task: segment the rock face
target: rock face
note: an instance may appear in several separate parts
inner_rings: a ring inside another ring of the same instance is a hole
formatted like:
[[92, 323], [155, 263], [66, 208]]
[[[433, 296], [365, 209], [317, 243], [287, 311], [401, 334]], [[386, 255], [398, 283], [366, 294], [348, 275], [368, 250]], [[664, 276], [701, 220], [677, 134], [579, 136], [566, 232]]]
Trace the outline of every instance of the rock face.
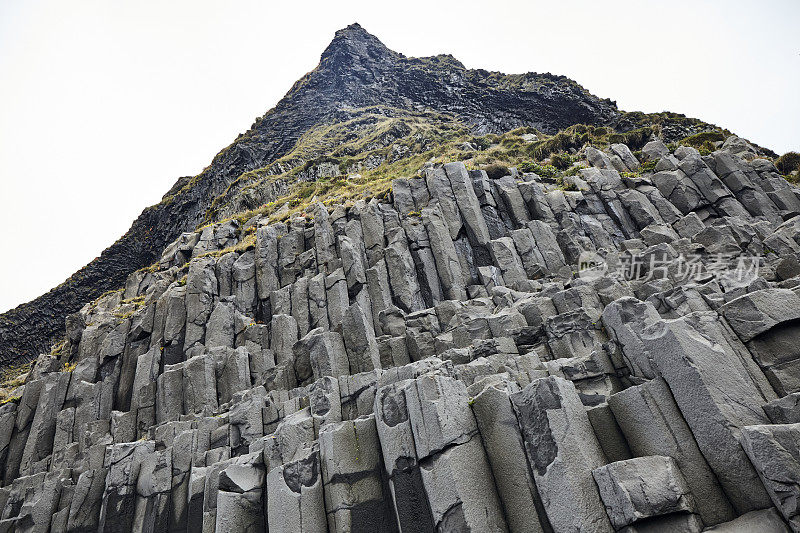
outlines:
[[[242, 173], [266, 166], [287, 154], [307, 130], [318, 125], [339, 123], [359, 117], [364, 109], [375, 106], [417, 111], [421, 109], [452, 114], [465, 126], [478, 133], [500, 133], [522, 126], [530, 126], [552, 133], [576, 123], [612, 125], [619, 121], [620, 114], [613, 102], [598, 98], [567, 77], [533, 73], [503, 77], [504, 83], [497, 83], [496, 73], [467, 69], [453, 57], [409, 58], [391, 50], [356, 23], [339, 31], [322, 55], [318, 67], [299, 80], [281, 101], [215, 157], [209, 166], [198, 176], [180, 178], [164, 196], [164, 201], [144, 210], [125, 235], [65, 282], [39, 298], [0, 316], [0, 365], [21, 357], [28, 361], [50, 346], [62, 332], [65, 316], [79, 310], [84, 303], [124, 284], [127, 275], [158, 260], [164, 248], [184, 232], [190, 231], [203, 221], [208, 208]], [[179, 254], [185, 242], [174, 247]]]
[[[800, 253], [796, 238], [800, 217], [784, 208], [798, 190], [777, 178], [772, 167], [721, 150], [670, 177], [700, 194], [689, 216], [674, 215], [687, 207], [651, 184], [657, 175], [625, 180], [605, 162], [614, 158], [634, 169], [633, 153], [616, 145], [609, 153], [592, 154], [596, 166], [582, 170], [578, 191], [564, 191], [534, 174], [517, 174], [493, 180], [456, 162], [428, 170], [425, 178], [398, 180], [392, 197], [332, 209], [316, 203], [309, 216], [272, 224], [265, 218], [248, 221], [249, 232], [227, 221], [178, 238], [152, 272], [131, 274], [124, 289], [91, 303], [67, 321], [67, 343], [59, 356], [41, 355], [12, 401], [0, 406], [1, 528], [11, 531], [359, 531], [506, 531], [557, 532], [751, 530], [799, 531], [800, 471], [798, 411], [800, 372], [797, 278], [778, 279], [776, 263]], [[731, 172], [746, 176], [763, 204], [756, 209], [724, 184]], [[729, 269], [713, 250], [722, 234], [740, 250]], [[682, 148], [673, 153], [650, 146], [663, 168], [696, 156]], [[737, 262], [760, 256], [759, 271], [736, 271]], [[603, 269], [583, 270], [577, 260], [589, 252]], [[189, 263], [170, 251], [184, 245]], [[754, 213], [780, 212], [783, 222]], [[248, 232], [255, 241], [238, 246]]]
[[691, 516], [695, 508], [692, 494], [673, 458], [660, 456], [646, 456], [612, 463], [598, 468], [593, 473], [610, 519], [617, 530], [638, 522], [665, 515], [679, 514], [686, 515], [683, 519], [685, 524], [684, 529], [700, 531], [702, 522], [696, 517]]
[[[427, 168], [423, 177], [396, 179], [389, 196], [329, 208], [319, 203], [279, 223], [264, 216], [219, 222], [175, 238], [152, 269], [131, 273], [122, 289], [90, 302], [66, 321], [66, 342], [58, 355], [40, 354], [25, 381], [0, 408], [0, 531], [339, 532], [601, 532], [800, 531], [800, 353], [799, 278], [787, 275], [786, 258], [800, 258], [800, 191], [738, 141], [706, 157], [684, 146], [672, 152], [655, 139], [642, 154], [656, 169], [648, 173], [625, 144], [592, 151], [569, 189], [535, 174], [512, 171], [494, 179], [457, 161]], [[385, 81], [370, 78], [375, 69], [391, 77], [393, 64], [407, 61], [351, 27], [323, 56], [323, 66], [342, 79], [362, 76], [364, 89], [351, 97], [369, 100]], [[352, 68], [341, 67], [346, 53], [362, 59]]]

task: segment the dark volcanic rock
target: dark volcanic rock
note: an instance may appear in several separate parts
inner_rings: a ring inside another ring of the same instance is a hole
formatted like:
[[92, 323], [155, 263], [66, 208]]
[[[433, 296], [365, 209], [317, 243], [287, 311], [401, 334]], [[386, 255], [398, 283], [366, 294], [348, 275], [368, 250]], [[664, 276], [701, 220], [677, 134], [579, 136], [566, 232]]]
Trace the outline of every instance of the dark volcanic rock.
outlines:
[[547, 74], [502, 75], [482, 70], [468, 70], [453, 57], [443, 55], [427, 58], [408, 58], [391, 50], [356, 23], [339, 31], [323, 53], [318, 67], [298, 81], [282, 100], [216, 156], [208, 167], [196, 177], [179, 179], [159, 204], [146, 208], [134, 222], [128, 232], [98, 257], [51, 291], [0, 316], [0, 366], [19, 358], [28, 360], [47, 350], [63, 328], [65, 317], [106, 291], [121, 286], [129, 273], [156, 262], [164, 247], [182, 232], [191, 230], [201, 223], [213, 199], [222, 193], [241, 173], [269, 164], [289, 151], [305, 131], [317, 124], [341, 120], [349, 109], [381, 105], [413, 110], [426, 109], [453, 113], [477, 133], [503, 132], [519, 126], [532, 126], [551, 133], [575, 123], [612, 124], [620, 115], [612, 101], [598, 99], [569, 78]]

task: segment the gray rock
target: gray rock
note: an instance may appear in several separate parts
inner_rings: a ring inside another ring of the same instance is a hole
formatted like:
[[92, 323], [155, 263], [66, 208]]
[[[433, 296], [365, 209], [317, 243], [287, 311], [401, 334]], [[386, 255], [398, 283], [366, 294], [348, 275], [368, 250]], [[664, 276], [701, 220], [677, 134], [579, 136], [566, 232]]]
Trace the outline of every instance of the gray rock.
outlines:
[[597, 321], [581, 309], [557, 315], [548, 319], [545, 325], [545, 329], [548, 339], [548, 346], [554, 358], [579, 357], [589, 357], [593, 351], [597, 350], [598, 339], [596, 331]]
[[481, 282], [487, 291], [491, 290], [492, 288], [505, 285], [501, 271], [498, 267], [492, 266], [485, 266], [477, 268]]
[[712, 204], [718, 204], [722, 198], [733, 196], [719, 177], [715, 175], [701, 158], [698, 155], [692, 154], [683, 158], [677, 166], [695, 185], [705, 199]]
[[391, 497], [384, 479], [381, 451], [374, 415], [327, 426], [321, 430], [319, 436], [320, 454], [329, 531], [340, 532], [370, 530], [396, 532], [396, 520], [390, 502]]
[[346, 236], [339, 237], [339, 247], [341, 251], [342, 263], [345, 276], [350, 294], [355, 294], [359, 292], [362, 286], [366, 284], [366, 279], [364, 263], [361, 252], [361, 247]]
[[174, 287], [165, 292], [159, 300], [157, 306], [160, 308], [164, 299], [164, 321], [163, 338], [165, 342], [179, 341], [184, 330], [187, 313], [185, 304], [186, 292], [186, 287]]
[[599, 150], [590, 146], [586, 147], [586, 155], [589, 162], [592, 166], [602, 169], [612, 169], [614, 168], [608, 156]]
[[617, 422], [608, 404], [604, 403], [587, 409], [587, 414], [595, 434], [607, 460], [611, 462], [621, 461], [633, 458], [633, 456], [624, 435]]
[[453, 300], [463, 300], [467, 298], [464, 288], [466, 284], [459, 259], [451, 235], [447, 232], [446, 219], [438, 208], [427, 208], [422, 210], [422, 215], [426, 230], [430, 240], [431, 251], [434, 257], [439, 278], [446, 298]]
[[800, 261], [794, 256], [781, 258], [776, 265], [776, 273], [781, 280], [788, 280], [797, 276], [800, 275]]
[[681, 237], [692, 239], [699, 233], [706, 229], [702, 221], [696, 213], [690, 213], [673, 223], [673, 227]]
[[488, 228], [482, 214], [479, 202], [472, 186], [471, 180], [464, 164], [460, 163], [445, 163], [444, 168], [451, 185], [470, 243], [474, 246], [486, 246], [490, 240]]
[[510, 235], [514, 242], [515, 247], [524, 268], [527, 278], [532, 279], [536, 279], [542, 277], [547, 269], [546, 263], [539, 250], [532, 234], [529, 228], [521, 228], [510, 232]]
[[729, 151], [734, 154], [741, 154], [745, 152], [750, 152], [755, 154], [755, 148], [745, 140], [735, 135], [731, 135], [726, 138], [721, 149]]
[[169, 530], [176, 530], [187, 524], [188, 516], [190, 474], [192, 470], [192, 459], [197, 447], [196, 430], [188, 430], [178, 433], [173, 442], [172, 465], [171, 502]]
[[[215, 450], [211, 450], [206, 453], [206, 463], [209, 465], [205, 472], [203, 492], [202, 515], [202, 533], [214, 533], [217, 519], [217, 503], [219, 492], [220, 472], [228, 466], [231, 462], [227, 452], [227, 448], [220, 448], [219, 453], [214, 454]], [[209, 458], [214, 455], [216, 455], [213, 459]]]
[[656, 367], [668, 384], [682, 413], [693, 433], [699, 446], [736, 510], [741, 513], [769, 506], [768, 496], [738, 442], [738, 435], [742, 427], [767, 422], [761, 407], [766, 402], [740, 361], [719, 345], [715, 345], [689, 324], [686, 319], [656, 322], [645, 329], [642, 336], [645, 349], [652, 357]]
[[136, 495], [138, 478], [142, 462], [155, 451], [154, 441], [138, 441], [133, 443], [114, 444], [110, 447], [106, 457], [105, 466], [108, 470], [105, 482], [105, 490], [102, 497], [102, 506], [100, 510], [99, 531], [127, 532], [132, 530], [134, 525]]
[[50, 530], [51, 518], [59, 507], [60, 499], [62, 495], [69, 499], [68, 493], [70, 482], [68, 470], [61, 470], [17, 479], [11, 486], [7, 499], [4, 503], [3, 515], [5, 519], [0, 523], [3, 527], [13, 531], [45, 532]]
[[565, 258], [559, 246], [555, 235], [550, 227], [540, 220], [532, 220], [527, 226], [531, 231], [539, 251], [544, 261], [547, 272], [554, 273], [565, 265]]
[[148, 454], [142, 458], [136, 485], [136, 497], [132, 530], [141, 531], [165, 531], [169, 526], [170, 516], [169, 512], [172, 477], [172, 448]]
[[780, 512], [793, 531], [800, 531], [800, 424], [786, 424], [782, 425], [757, 425], [742, 428], [742, 445], [755, 468], [774, 505]]
[[347, 289], [347, 283], [342, 269], [341, 268], [326, 276], [325, 282], [327, 301], [328, 320], [331, 330], [340, 330], [343, 316], [349, 305], [349, 301]]
[[409, 180], [405, 178], [400, 178], [392, 180], [392, 198], [394, 207], [400, 214], [407, 214], [414, 211], [416, 207], [412, 194]]
[[291, 284], [272, 292], [270, 295], [270, 301], [272, 316], [278, 315], [280, 314], [291, 315], [291, 303], [292, 305], [291, 292], [292, 287]]
[[[626, 208], [637, 227], [642, 228], [652, 224], [660, 225], [664, 223], [664, 219], [659, 209], [648, 196], [639, 190], [633, 189], [629, 189], [624, 191], [619, 191], [618, 195], [622, 203]], [[663, 204], [672, 207], [669, 203], [664, 200], [657, 189], [642, 187], [651, 194], [649, 195], [654, 199], [659, 198]]]
[[350, 373], [354, 374], [380, 368], [380, 358], [376, 341], [371, 317], [367, 317], [360, 304], [355, 303], [348, 307], [343, 317], [343, 338], [350, 366]]
[[443, 167], [437, 169], [430, 169], [426, 171], [426, 182], [431, 195], [436, 201], [438, 205], [438, 214], [447, 229], [448, 234], [451, 241], [456, 239], [462, 227], [461, 217], [455, 195], [451, 186], [450, 180]]
[[793, 393], [783, 397], [772, 401], [762, 406], [770, 421], [774, 424], [793, 424], [800, 423], [800, 393]]
[[653, 224], [642, 229], [640, 234], [646, 245], [651, 246], [663, 243], [670, 243], [680, 238], [678, 234], [671, 227], [664, 225]]
[[687, 214], [703, 206], [707, 203], [695, 184], [680, 170], [674, 170], [672, 171], [660, 171], [653, 175], [652, 179], [653, 183], [658, 189], [664, 197], [684, 214]]
[[628, 526], [619, 530], [622, 533], [697, 533], [703, 530], [703, 523], [697, 515], [688, 513], [676, 513], [674, 514], [666, 515], [653, 518]]
[[68, 373], [51, 373], [42, 378], [43, 382], [39, 395], [35, 414], [30, 426], [30, 432], [22, 456], [20, 470], [21, 475], [32, 473], [33, 463], [40, 461], [52, 453], [54, 439], [56, 428], [56, 416], [61, 409], [66, 395], [70, 377]]
[[492, 182], [499, 194], [500, 199], [511, 219], [517, 228], [523, 226], [530, 220], [530, 216], [524, 200], [517, 185], [516, 179], [511, 176], [506, 176]]
[[639, 377], [651, 379], [657, 375], [645, 351], [641, 336], [642, 329], [659, 320], [660, 316], [652, 305], [631, 297], [627, 297], [616, 300], [604, 308], [602, 316], [602, 321], [612, 339], [616, 341], [621, 348], [625, 363], [632, 374]]
[[595, 438], [584, 408], [573, 385], [562, 378], [549, 377], [536, 380], [511, 398], [522, 432], [526, 452], [547, 517], [554, 530], [576, 532], [589, 528], [593, 531], [613, 531], [600, 498], [597, 488], [591, 477], [591, 471], [605, 464], [605, 458], [599, 444]]
[[674, 151], [674, 155], [680, 162], [687, 157], [692, 156], [699, 156], [699, 151], [695, 148], [685, 145], [681, 145]]
[[265, 526], [264, 521], [264, 497], [263, 493], [265, 474], [263, 464], [260, 459], [260, 454], [250, 454], [237, 459], [220, 471], [219, 475], [215, 529], [215, 533], [227, 533], [257, 531], [263, 531]]
[[308, 450], [305, 455], [295, 460], [271, 469], [267, 476], [267, 511], [268, 527], [270, 532], [285, 533], [318, 532], [327, 530], [327, 519], [325, 510], [322, 477], [320, 469], [319, 453], [315, 450]]
[[419, 311], [425, 307], [417, 277], [414, 262], [406, 242], [404, 233], [399, 230], [384, 251], [389, 280], [395, 304], [407, 312]]
[[375, 397], [377, 378], [379, 372], [377, 370], [358, 374], [351, 376], [339, 376], [339, 386], [342, 409], [342, 415], [344, 419], [352, 419], [362, 416], [367, 416], [373, 413]]
[[404, 390], [411, 381], [399, 381], [379, 388], [375, 396], [375, 417], [385, 468], [390, 480], [392, 495], [401, 532], [405, 530], [431, 532], [436, 531], [430, 504], [426, 496], [415, 447]]
[[323, 377], [312, 384], [309, 388], [308, 396], [310, 412], [313, 419], [316, 433], [319, 434], [320, 430], [327, 425], [340, 422], [342, 419], [342, 413], [339, 384], [338, 379], [331, 377]]
[[269, 349], [270, 343], [269, 326], [265, 324], [250, 323], [246, 325], [242, 333], [237, 336], [236, 347], [242, 347], [249, 353], [250, 359], [250, 367], [251, 381], [255, 384], [263, 384], [266, 373], [275, 366], [275, 360], [274, 353]]
[[642, 153], [645, 161], [657, 161], [670, 154], [669, 150], [663, 142], [659, 140], [654, 140], [647, 143], [642, 149]]
[[367, 290], [371, 304], [372, 312], [373, 325], [376, 335], [383, 333], [380, 318], [382, 312], [387, 309], [392, 308], [397, 309], [392, 302], [392, 293], [389, 283], [388, 271], [384, 260], [381, 257], [373, 266], [366, 271], [367, 283]]
[[281, 287], [292, 284], [296, 280], [302, 269], [301, 262], [298, 257], [305, 252], [305, 233], [304, 229], [305, 223], [304, 219], [300, 218], [291, 221], [288, 226], [287, 232], [278, 242], [278, 271]]
[[421, 459], [436, 454], [453, 445], [465, 443], [478, 433], [476, 423], [468, 404], [469, 399], [464, 383], [451, 378], [437, 375], [423, 375], [411, 382], [404, 390], [411, 428], [414, 438], [417, 457]]
[[508, 394], [503, 385], [499, 384], [486, 387], [470, 401], [496, 484], [498, 493], [511, 531], [520, 532], [544, 532], [539, 513], [543, 511], [534, 480], [529, 468], [521, 436]]
[[158, 347], [154, 347], [145, 354], [139, 357], [137, 361], [136, 372], [133, 384], [133, 391], [131, 405], [131, 409], [137, 413], [137, 435], [141, 437], [156, 421], [155, 411], [157, 378], [159, 374], [162, 353]]
[[633, 172], [639, 168], [639, 163], [626, 144], [617, 143], [615, 144], [611, 144], [609, 148], [612, 153], [620, 158], [627, 169], [629, 171]]
[[407, 236], [409, 248], [417, 273], [418, 282], [420, 286], [421, 296], [425, 307], [430, 307], [444, 299], [434, 256], [430, 248], [430, 240], [420, 217], [407, 217], [402, 220], [402, 226]]
[[196, 531], [202, 531], [203, 525], [203, 510], [205, 486], [205, 480], [208, 467], [196, 466], [191, 468], [190, 476], [188, 486], [187, 518], [186, 522], [187, 526], [187, 530]]
[[713, 527], [707, 528], [704, 532], [725, 533], [789, 533], [790, 531], [775, 508], [763, 509], [765, 510], [752, 511], [741, 516], [735, 519]]
[[310, 323], [310, 314], [308, 302], [308, 288], [309, 278], [305, 277], [300, 277], [292, 284], [290, 289], [291, 307], [291, 315], [295, 320], [297, 324], [298, 335], [303, 336], [309, 331]]
[[[237, 401], [229, 411], [229, 440], [232, 451], [236, 454], [248, 451], [250, 447], [264, 435], [263, 414], [266, 392], [263, 387], [257, 387], [241, 393], [241, 400]], [[237, 400], [240, 395], [236, 395]]]
[[277, 426], [273, 434], [265, 437], [263, 453], [264, 463], [268, 469], [291, 461], [307, 452], [308, 447], [315, 437], [314, 426], [314, 421], [308, 408], [304, 408], [287, 415]]
[[775, 288], [755, 291], [735, 299], [721, 307], [721, 312], [742, 341], [746, 342], [776, 326], [784, 322], [800, 318], [800, 296], [788, 289], [779, 289]]
[[276, 364], [280, 364], [292, 360], [292, 349], [298, 338], [298, 329], [296, 320], [290, 315], [282, 314], [272, 315], [271, 328], [271, 350], [275, 354]]
[[186, 335], [184, 349], [188, 349], [204, 339], [204, 327], [213, 310], [214, 299], [218, 294], [218, 284], [215, 273], [215, 263], [212, 257], [203, 257], [191, 261], [187, 275], [186, 292]]
[[234, 304], [221, 300], [216, 305], [209, 318], [206, 328], [206, 334], [205, 345], [208, 348], [221, 347], [233, 347], [235, 338], [234, 321]]
[[527, 280], [527, 276], [522, 264], [522, 261], [517, 253], [513, 240], [509, 236], [489, 241], [489, 248], [492, 258], [493, 263], [500, 269], [504, 282], [509, 286]]
[[246, 390], [251, 387], [250, 377], [249, 360], [248, 354], [245, 349], [240, 347], [236, 349], [224, 348], [213, 349], [209, 355], [214, 357], [216, 372], [216, 378], [217, 384], [216, 388], [219, 404], [223, 404], [228, 402], [233, 398], [235, 393]]
[[[4, 391], [9, 401], [0, 407], [0, 531], [237, 531], [241, 530], [564, 531], [698, 531], [706, 524], [730, 530], [787, 529], [772, 506], [778, 506], [796, 529], [800, 372], [797, 260], [800, 255], [800, 192], [743, 142], [734, 140], [708, 157], [686, 146], [671, 155], [661, 141], [650, 141], [641, 153], [656, 169], [634, 177], [624, 174], [641, 167], [625, 145], [585, 150], [591, 166], [566, 180], [578, 190], [560, 190], [551, 180], [513, 170], [498, 180], [458, 163], [425, 166], [420, 177], [396, 180], [391, 203], [375, 198], [327, 208], [318, 202], [281, 224], [259, 214], [244, 223], [231, 219], [179, 237], [166, 248], [157, 267], [130, 274], [124, 288], [87, 305], [65, 323], [66, 342], [58, 354], [40, 354], [22, 387]], [[706, 272], [689, 278], [675, 266], [645, 268], [624, 280], [612, 275], [634, 253], [644, 261], [700, 256]], [[757, 280], [720, 273], [717, 252], [764, 256]], [[584, 251], [595, 251], [608, 263], [608, 274], [595, 279], [573, 272]], [[262, 194], [280, 196], [287, 185], [275, 182]]]
[[433, 518], [438, 531], [477, 531], [494, 532], [507, 531], [507, 526], [503, 516], [503, 512], [492, 481], [492, 475], [480, 439], [476, 436], [465, 443], [447, 448], [441, 453], [421, 463], [421, 476], [431, 507]]
[[320, 267], [320, 274], [324, 275], [327, 272], [331, 272], [339, 266], [340, 260], [336, 254], [334, 231], [330, 221], [330, 215], [326, 207], [321, 203], [317, 203], [314, 207], [314, 240], [317, 262]]
[[216, 275], [219, 286], [219, 295], [222, 297], [230, 297], [233, 293], [233, 282], [232, 273], [233, 265], [238, 258], [238, 254], [234, 252], [230, 252], [219, 257], [216, 263], [215, 268]]
[[183, 386], [183, 364], [179, 365], [171, 365], [165, 366], [164, 371], [157, 379], [156, 410], [156, 421], [160, 424], [168, 421], [177, 420], [183, 413], [183, 399], [184, 395]]
[[692, 495], [675, 461], [671, 457], [657, 456], [646, 456], [612, 463], [595, 469], [593, 474], [612, 524], [618, 529], [649, 518], [675, 513], [693, 512], [695, 507]]
[[329, 324], [327, 308], [327, 301], [324, 272], [309, 278], [308, 287], [309, 328], [309, 330], [321, 327], [325, 329], [329, 329]]
[[526, 202], [529, 211], [534, 219], [547, 222], [554, 220], [554, 215], [552, 210], [547, 201], [542, 185], [537, 181], [523, 181], [518, 184], [521, 193]]
[[87, 469], [81, 473], [78, 477], [70, 504], [70, 508], [67, 523], [67, 530], [81, 530], [92, 531], [97, 530], [100, 516], [101, 504], [103, 497], [108, 469], [104, 467], [105, 462], [106, 448], [105, 444], [97, 444], [90, 448], [87, 454]]
[[296, 358], [300, 358], [299, 351], [306, 353], [315, 380], [319, 379], [324, 376], [337, 376], [349, 374], [350, 370], [349, 362], [342, 337], [339, 333], [317, 329], [311, 331], [296, 344], [293, 349]]
[[214, 359], [211, 355], [198, 355], [187, 360], [183, 366], [183, 409], [186, 414], [201, 413], [207, 410], [212, 412], [217, 406], [216, 367]]
[[612, 395], [608, 401], [616, 420], [624, 434], [634, 456], [662, 455], [672, 457], [683, 473], [687, 483], [693, 494], [697, 495], [696, 501], [697, 511], [707, 526], [733, 519], [736, 514], [700, 450], [690, 429], [684, 420], [665, 381], [659, 377]]
[[[16, 419], [17, 413], [16, 414], [17, 404], [10, 402], [0, 406], [0, 461], [5, 466], [8, 455], [9, 448]], [[1, 473], [6, 468], [1, 468], [0, 471]], [[56, 433], [58, 433], [58, 424], [56, 428]]]
[[382, 257], [382, 248], [384, 244], [385, 236], [384, 226], [381, 211], [381, 204], [379, 204], [377, 199], [372, 199], [365, 207], [361, 213], [361, 217], [362, 233], [369, 266], [374, 266], [377, 261]]

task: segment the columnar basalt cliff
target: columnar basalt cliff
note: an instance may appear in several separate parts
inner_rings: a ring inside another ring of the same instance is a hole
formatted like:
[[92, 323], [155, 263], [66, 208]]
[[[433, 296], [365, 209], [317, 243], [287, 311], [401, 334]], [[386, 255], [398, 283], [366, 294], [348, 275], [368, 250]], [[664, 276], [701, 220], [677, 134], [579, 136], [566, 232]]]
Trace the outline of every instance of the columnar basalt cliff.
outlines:
[[[276, 153], [301, 153], [265, 136], [228, 150], [200, 177], [173, 188], [163, 212], [197, 194], [191, 223], [211, 222], [168, 239], [149, 268], [131, 271], [119, 286], [67, 316], [58, 348], [38, 356], [26, 374], [7, 386], [0, 412], [0, 531], [361, 532], [799, 532], [800, 521], [800, 190], [785, 180], [763, 149], [701, 123], [675, 121], [627, 144], [591, 141], [609, 133], [584, 126], [552, 137], [546, 134], [583, 118], [550, 118], [530, 100], [495, 122], [480, 110], [439, 109], [435, 118], [400, 108], [403, 98], [438, 98], [435, 77], [417, 87], [392, 69], [407, 61], [356, 26], [339, 32], [320, 65], [291, 91], [326, 98], [333, 92], [358, 108], [393, 94], [379, 137], [356, 134], [345, 143], [367, 138], [367, 149], [347, 152], [363, 172], [381, 171], [404, 137], [420, 135], [444, 116], [496, 131], [536, 122], [539, 133], [485, 136], [459, 147], [464, 160], [427, 161], [416, 176], [386, 178], [392, 187], [373, 197], [337, 201], [326, 194], [363, 186], [357, 177], [326, 182], [332, 159], [313, 154], [276, 172], [242, 176], [242, 170], [269, 168]], [[551, 96], [568, 100], [600, 122], [635, 120], [581, 91]], [[528, 147], [544, 159], [477, 169], [482, 151], [514, 159]], [[250, 188], [272, 191], [276, 204], [234, 215]], [[323, 69], [348, 82], [325, 85], [315, 77]], [[694, 135], [677, 144], [666, 143], [682, 127]], [[230, 188], [233, 167], [248, 185]], [[303, 179], [291, 187], [283, 181], [288, 172]], [[355, 119], [346, 109], [337, 121]], [[260, 150], [275, 141], [270, 157]]]
[[282, 100], [214, 158], [213, 162], [198, 176], [179, 179], [161, 203], [146, 209], [122, 238], [61, 285], [39, 298], [0, 316], [0, 362], [7, 362], [21, 357], [29, 359], [48, 349], [62, 328], [65, 316], [78, 310], [83, 303], [121, 285], [129, 273], [153, 263], [167, 244], [183, 232], [193, 229], [202, 221], [213, 200], [244, 172], [263, 167], [289, 152], [305, 132], [316, 125], [340, 122], [350, 109], [381, 105], [410, 110], [431, 109], [441, 112], [451, 112], [477, 133], [504, 132], [519, 126], [533, 126], [551, 134], [573, 124], [612, 124], [618, 120], [619, 114], [614, 103], [597, 98], [567, 77], [534, 74], [506, 76], [479, 70], [468, 70], [451, 56], [415, 59], [393, 52], [355, 23], [340, 31], [323, 54], [319, 66], [296, 83]]

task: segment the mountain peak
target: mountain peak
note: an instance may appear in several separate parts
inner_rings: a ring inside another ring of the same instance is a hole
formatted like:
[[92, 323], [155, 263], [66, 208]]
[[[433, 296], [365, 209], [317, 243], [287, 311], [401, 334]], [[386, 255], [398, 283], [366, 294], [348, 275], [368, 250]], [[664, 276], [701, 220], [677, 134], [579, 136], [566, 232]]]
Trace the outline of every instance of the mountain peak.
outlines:
[[323, 53], [319, 65], [299, 80], [278, 104], [255, 122], [252, 128], [219, 153], [202, 173], [191, 178], [180, 178], [161, 203], [145, 210], [128, 232], [98, 258], [49, 293], [0, 317], [0, 366], [18, 357], [29, 358], [50, 348], [54, 335], [60, 335], [66, 316], [79, 310], [82, 303], [93, 299], [108, 290], [124, 285], [129, 273], [159, 261], [165, 246], [206, 219], [213, 202], [224, 193], [226, 205], [233, 205], [255, 189], [240, 189], [247, 181], [237, 179], [246, 173], [265, 168], [290, 155], [305, 134], [324, 124], [331, 125], [367, 113], [366, 109], [375, 106], [406, 114], [432, 111], [439, 115], [455, 118], [474, 134], [501, 133], [524, 125], [550, 134], [574, 124], [612, 125], [619, 120], [619, 113], [613, 104], [599, 99], [565, 78], [540, 80], [537, 76], [505, 76], [484, 71], [467, 71], [450, 55], [411, 59], [391, 50], [359, 24], [355, 23], [339, 30]]
[[341, 40], [365, 41], [374, 40], [380, 42], [377, 38], [366, 30], [358, 23], [354, 22], [346, 27], [336, 31], [332, 43]]
[[341, 29], [336, 32], [337, 36], [340, 34], [352, 34], [371, 35], [357, 22], [355, 22]]
[[394, 59], [401, 56], [384, 45], [378, 38], [367, 31], [359, 23], [353, 23], [344, 28], [337, 31], [333, 39], [323, 53], [320, 61], [324, 63], [329, 61], [339, 65], [357, 62], [370, 62]]

